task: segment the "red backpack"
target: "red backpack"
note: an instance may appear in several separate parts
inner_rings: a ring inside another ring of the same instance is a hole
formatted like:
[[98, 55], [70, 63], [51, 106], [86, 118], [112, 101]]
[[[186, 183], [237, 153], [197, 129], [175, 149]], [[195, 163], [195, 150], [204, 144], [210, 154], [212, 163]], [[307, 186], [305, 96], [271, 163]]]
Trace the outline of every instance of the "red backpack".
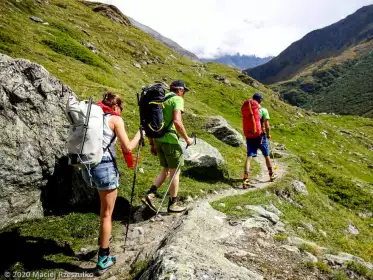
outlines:
[[243, 103], [243, 104], [241, 108], [242, 117], [243, 121], [243, 131], [246, 138], [255, 138], [259, 137], [262, 133], [262, 129], [261, 125], [260, 116], [259, 110], [260, 106], [258, 102], [254, 100], [248, 100]]

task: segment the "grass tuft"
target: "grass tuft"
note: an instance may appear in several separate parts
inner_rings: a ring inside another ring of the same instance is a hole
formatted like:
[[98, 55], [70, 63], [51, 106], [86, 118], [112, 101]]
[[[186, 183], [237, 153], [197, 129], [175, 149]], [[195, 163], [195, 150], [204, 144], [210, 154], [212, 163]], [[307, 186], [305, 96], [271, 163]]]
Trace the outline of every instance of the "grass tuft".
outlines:
[[55, 38], [51, 39], [42, 40], [42, 43], [49, 47], [54, 51], [60, 54], [73, 58], [86, 64], [99, 67], [105, 70], [108, 68], [99, 58], [99, 57], [94, 54], [88, 49], [78, 42], [70, 37], [59, 32], [55, 32]]

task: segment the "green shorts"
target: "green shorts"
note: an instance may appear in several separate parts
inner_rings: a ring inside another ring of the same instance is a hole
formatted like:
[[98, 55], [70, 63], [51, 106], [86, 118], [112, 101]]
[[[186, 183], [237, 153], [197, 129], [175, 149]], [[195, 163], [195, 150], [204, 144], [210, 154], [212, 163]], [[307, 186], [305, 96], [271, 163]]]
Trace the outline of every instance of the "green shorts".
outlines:
[[171, 144], [154, 141], [155, 143], [155, 147], [160, 161], [160, 165], [165, 168], [177, 168], [177, 167], [180, 161], [180, 167], [184, 165], [184, 159], [182, 155], [183, 154], [181, 146], [178, 144]]

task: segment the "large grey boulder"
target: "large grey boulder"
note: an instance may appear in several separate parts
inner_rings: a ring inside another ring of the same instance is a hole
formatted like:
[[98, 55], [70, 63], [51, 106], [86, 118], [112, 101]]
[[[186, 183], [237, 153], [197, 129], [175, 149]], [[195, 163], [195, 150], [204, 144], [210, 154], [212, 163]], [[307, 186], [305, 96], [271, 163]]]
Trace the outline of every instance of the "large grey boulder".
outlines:
[[[79, 194], [87, 195], [87, 199], [95, 197], [91, 190], [84, 186], [79, 179], [79, 175], [68, 166], [66, 157], [67, 121], [64, 114], [65, 105], [68, 95], [73, 91], [51, 75], [41, 66], [24, 59], [14, 59], [8, 56], [0, 54], [0, 163], [0, 228], [25, 219], [42, 217], [45, 211], [55, 209], [60, 205], [65, 207], [78, 204], [83, 198]], [[75, 177], [75, 186], [70, 182]]]
[[211, 133], [217, 138], [227, 144], [234, 147], [238, 147], [244, 144], [243, 136], [236, 130], [228, 124], [228, 123], [223, 117], [219, 116], [214, 116], [209, 118], [206, 124], [206, 128], [209, 133]]
[[207, 180], [218, 180], [222, 178], [224, 174], [222, 166], [224, 163], [224, 159], [220, 153], [217, 149], [201, 139], [197, 139], [195, 145], [190, 146], [185, 150], [186, 143], [183, 139], [179, 141], [183, 149], [185, 163], [187, 170], [187, 175], [196, 179]]

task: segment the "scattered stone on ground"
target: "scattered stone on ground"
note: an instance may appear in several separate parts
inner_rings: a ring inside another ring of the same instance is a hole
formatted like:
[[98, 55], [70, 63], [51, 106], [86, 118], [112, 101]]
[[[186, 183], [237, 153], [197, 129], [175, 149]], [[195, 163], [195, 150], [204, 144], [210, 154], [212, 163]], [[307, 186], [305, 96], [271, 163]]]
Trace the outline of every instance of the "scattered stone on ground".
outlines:
[[133, 62], [133, 66], [137, 68], [137, 69], [141, 69], [142, 68], [140, 64], [137, 62]]
[[308, 252], [305, 252], [306, 256], [314, 263], [318, 262], [318, 258], [312, 254]]
[[35, 22], [38, 23], [43, 23], [44, 21], [38, 17], [34, 16], [31, 16], [30, 19]]
[[302, 223], [305, 228], [310, 232], [315, 232], [315, 230], [312, 224], [310, 223]]
[[355, 235], [359, 235], [359, 231], [351, 222], [348, 226], [347, 230], [346, 228], [346, 233], [352, 234]]
[[88, 42], [83, 42], [83, 45], [90, 50], [91, 50], [91, 52], [97, 55], [99, 54], [99, 51], [98, 50], [92, 43]]
[[304, 195], [308, 195], [308, 192], [306, 187], [304, 183], [298, 180], [293, 180], [292, 183], [293, 186], [295, 191], [298, 193], [300, 193]]
[[298, 247], [294, 246], [287, 245], [284, 245], [280, 247], [283, 248], [288, 251], [296, 253], [300, 253], [300, 249], [299, 251]]
[[325, 237], [327, 237], [327, 233], [325, 231], [321, 230], [319, 230], [320, 234]]
[[268, 205], [264, 205], [264, 207], [266, 210], [275, 214], [278, 216], [283, 216], [283, 213], [277, 208], [272, 204]]
[[274, 224], [275, 224], [279, 221], [279, 217], [275, 214], [266, 210], [261, 206], [255, 205], [246, 205], [245, 207], [246, 209], [255, 211], [258, 215], [265, 218], [269, 220]]
[[330, 265], [335, 266], [340, 266], [344, 265], [344, 264], [352, 261], [357, 262], [369, 269], [372, 270], [373, 270], [373, 264], [366, 262], [362, 259], [358, 257], [347, 253], [341, 252], [338, 255], [326, 254], [323, 256], [323, 259], [327, 261]]

